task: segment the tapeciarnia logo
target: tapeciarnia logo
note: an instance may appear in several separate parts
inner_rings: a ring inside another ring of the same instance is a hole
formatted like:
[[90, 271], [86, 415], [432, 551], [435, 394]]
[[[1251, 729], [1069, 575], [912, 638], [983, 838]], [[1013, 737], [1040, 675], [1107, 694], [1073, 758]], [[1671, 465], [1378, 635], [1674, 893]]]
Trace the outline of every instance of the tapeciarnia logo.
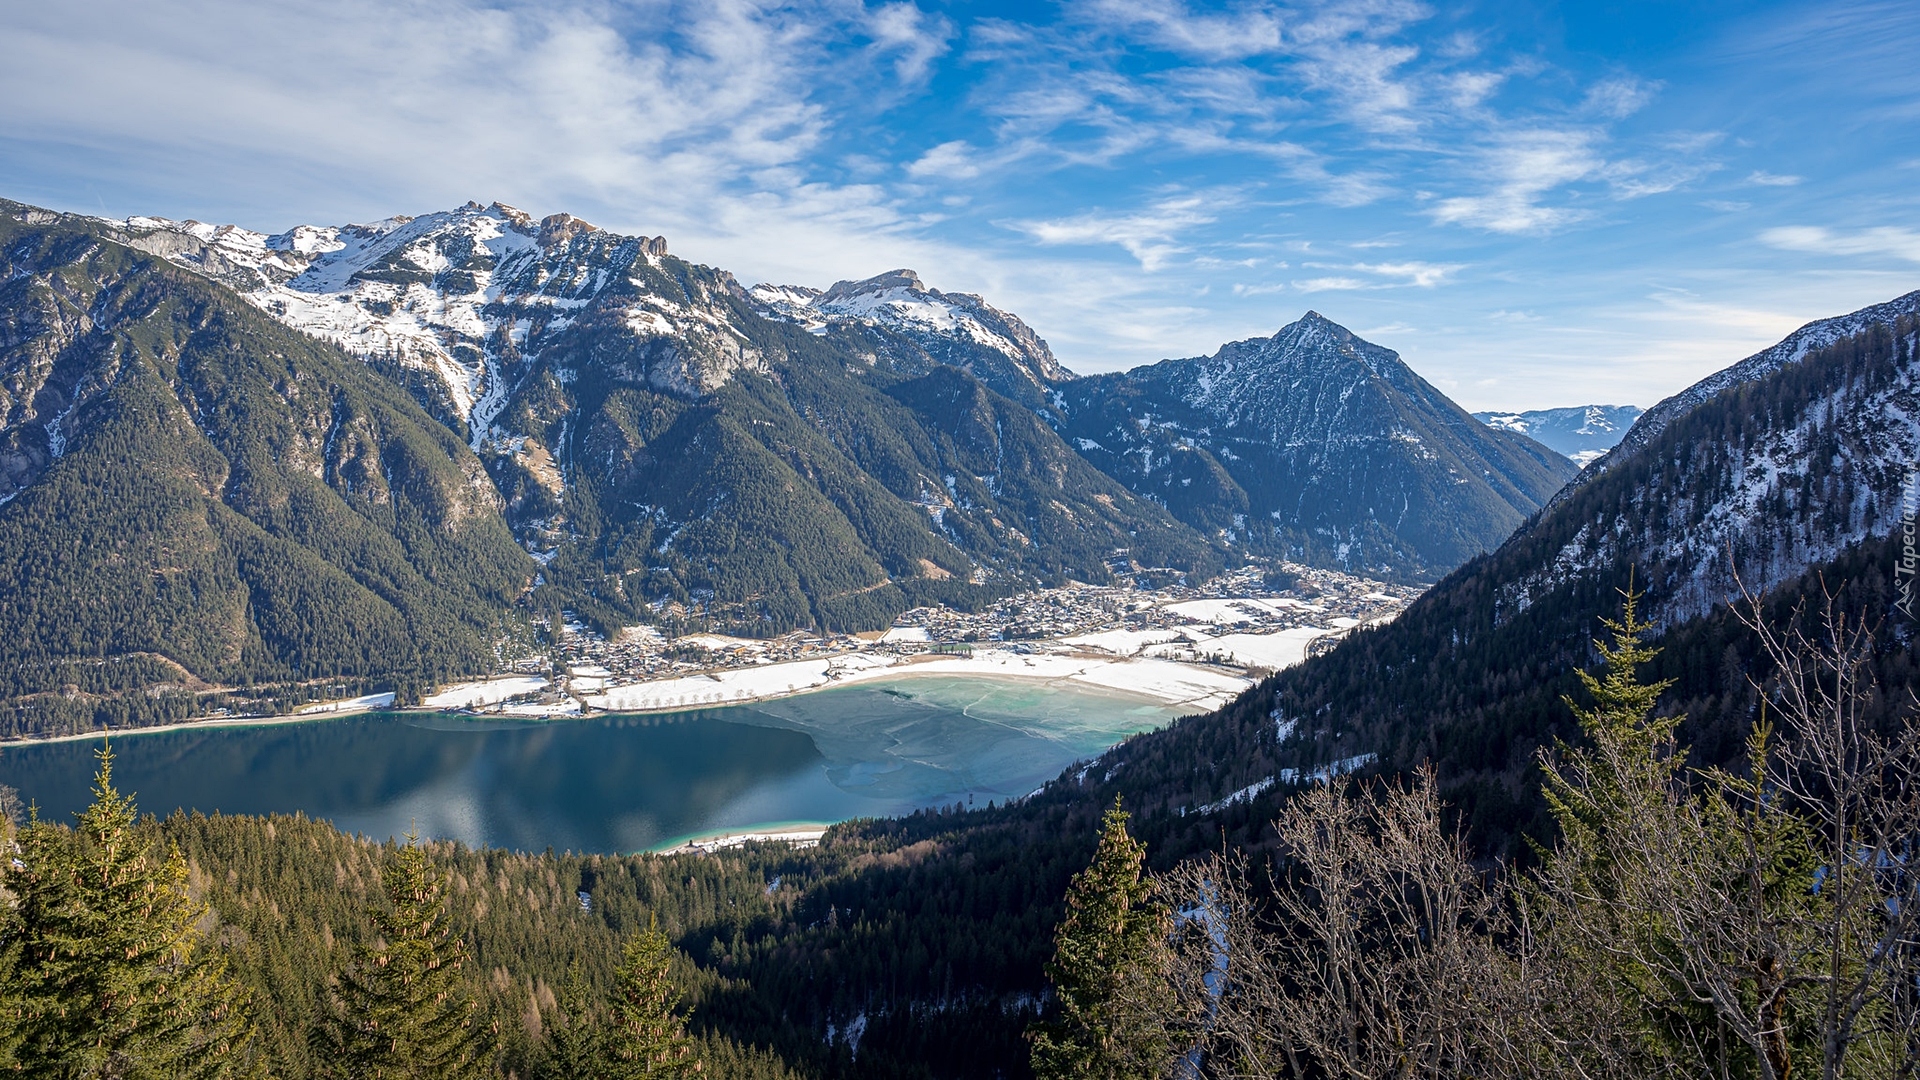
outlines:
[[1899, 597], [1895, 607], [1910, 619], [1915, 618], [1914, 604], [1916, 571], [1920, 571], [1920, 518], [1920, 471], [1910, 472], [1907, 484], [1903, 487], [1901, 505], [1901, 549], [1895, 568]]

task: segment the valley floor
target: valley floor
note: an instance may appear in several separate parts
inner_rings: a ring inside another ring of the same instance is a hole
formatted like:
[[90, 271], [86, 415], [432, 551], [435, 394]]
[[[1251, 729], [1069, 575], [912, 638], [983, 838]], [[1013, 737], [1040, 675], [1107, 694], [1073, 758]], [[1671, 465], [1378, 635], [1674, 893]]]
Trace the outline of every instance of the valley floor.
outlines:
[[[1267, 673], [1299, 663], [1316, 647], [1360, 627], [1388, 622], [1419, 594], [1419, 589], [1285, 563], [1286, 588], [1271, 588], [1262, 568], [1249, 567], [1198, 586], [1147, 587], [1071, 585], [1012, 596], [984, 613], [925, 607], [904, 613], [888, 631], [851, 635], [793, 633], [765, 641], [706, 633], [667, 638], [651, 627], [634, 627], [612, 641], [571, 623], [563, 636], [564, 671], [521, 671], [442, 687], [413, 710], [554, 721], [599, 713], [655, 713], [769, 701], [836, 687], [930, 676], [1034, 679], [1075, 683], [1198, 713], [1219, 708]], [[290, 715], [213, 718], [131, 729], [126, 733], [170, 731], [199, 726], [281, 724], [393, 709], [394, 694], [384, 693], [306, 704]], [[98, 730], [33, 742], [99, 738]]]
[[1077, 584], [1020, 594], [978, 614], [933, 607], [906, 612], [884, 633], [822, 636], [799, 632], [766, 641], [700, 633], [667, 640], [651, 627], [638, 627], [611, 641], [572, 626], [564, 639], [566, 672], [552, 676], [519, 676], [450, 686], [426, 701], [426, 707], [530, 718], [558, 718], [596, 712], [642, 713], [757, 702], [859, 683], [933, 675], [1067, 680], [1202, 713], [1220, 707], [1268, 672], [1301, 662], [1318, 641], [1393, 619], [1420, 590], [1286, 563], [1280, 588], [1269, 587], [1268, 570], [1250, 566], [1201, 585], [1155, 589]]

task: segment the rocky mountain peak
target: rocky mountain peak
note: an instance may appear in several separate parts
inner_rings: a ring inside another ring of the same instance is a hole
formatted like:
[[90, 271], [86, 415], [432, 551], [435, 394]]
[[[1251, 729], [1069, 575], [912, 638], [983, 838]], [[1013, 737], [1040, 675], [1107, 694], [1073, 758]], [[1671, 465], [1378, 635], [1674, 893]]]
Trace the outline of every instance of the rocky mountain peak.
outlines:
[[1395, 352], [1361, 339], [1349, 330], [1312, 310], [1267, 338], [1254, 338], [1225, 344], [1213, 356], [1193, 361], [1196, 369], [1184, 392], [1191, 403], [1237, 412], [1273, 394], [1300, 390], [1303, 379], [1334, 380], [1347, 387], [1374, 377], [1383, 377], [1398, 387], [1408, 387], [1420, 381]]
[[893, 289], [903, 289], [918, 293], [929, 292], [915, 271], [905, 268], [892, 270], [870, 278], [857, 281], [841, 280], [832, 285], [819, 298], [823, 304], [864, 296], [883, 293]]
[[818, 333], [835, 326], [879, 326], [911, 340], [937, 362], [967, 369], [1000, 392], [1032, 404], [1044, 399], [1047, 388], [1073, 377], [1055, 358], [1046, 342], [1018, 317], [995, 307], [976, 294], [949, 293], [927, 286], [914, 270], [899, 268], [862, 280], [841, 280], [822, 292], [805, 286], [758, 284], [750, 292], [766, 316], [801, 324]]

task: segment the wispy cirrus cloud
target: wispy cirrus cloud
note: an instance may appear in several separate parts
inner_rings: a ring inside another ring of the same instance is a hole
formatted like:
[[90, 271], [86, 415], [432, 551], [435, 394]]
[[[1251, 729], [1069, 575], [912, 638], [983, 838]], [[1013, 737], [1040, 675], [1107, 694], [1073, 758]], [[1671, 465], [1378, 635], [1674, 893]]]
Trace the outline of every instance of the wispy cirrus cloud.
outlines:
[[1481, 193], [1436, 199], [1428, 213], [1438, 223], [1467, 225], [1498, 233], [1513, 234], [1545, 233], [1587, 216], [1584, 210], [1547, 204], [1545, 196], [1562, 186], [1592, 177], [1604, 167], [1606, 161], [1593, 149], [1594, 135], [1581, 130], [1545, 130], [1517, 132], [1503, 137], [1475, 156], [1486, 174], [1493, 178], [1493, 186]]
[[1920, 231], [1899, 226], [1882, 226], [1848, 232], [1809, 226], [1790, 226], [1767, 229], [1760, 234], [1760, 240], [1769, 246], [1784, 250], [1839, 256], [1888, 256], [1920, 264]]
[[1182, 231], [1216, 221], [1218, 211], [1232, 201], [1232, 196], [1224, 193], [1190, 193], [1160, 199], [1150, 207], [1132, 214], [1114, 215], [1091, 212], [1063, 219], [1007, 222], [1007, 226], [1030, 236], [1042, 245], [1118, 245], [1135, 258], [1143, 270], [1151, 272], [1164, 267], [1171, 257], [1186, 250], [1177, 240]]

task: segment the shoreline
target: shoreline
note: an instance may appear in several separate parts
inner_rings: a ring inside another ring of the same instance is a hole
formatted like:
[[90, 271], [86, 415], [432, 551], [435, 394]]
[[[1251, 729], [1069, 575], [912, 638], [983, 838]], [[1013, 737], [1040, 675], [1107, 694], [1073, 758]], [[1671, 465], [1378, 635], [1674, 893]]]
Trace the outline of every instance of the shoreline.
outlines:
[[[718, 679], [706, 674], [630, 684], [577, 698], [592, 709], [548, 715], [516, 715], [421, 707], [398, 708], [361, 698], [307, 706], [300, 712], [275, 716], [214, 718], [56, 735], [39, 735], [0, 740], [0, 755], [8, 748], [217, 728], [265, 727], [314, 722], [374, 713], [547, 723], [611, 716], [669, 715], [784, 700], [831, 689], [931, 677], [1001, 679], [1055, 683], [1195, 712], [1221, 707], [1254, 682], [1217, 666], [1148, 657], [1099, 655], [1088, 651], [1016, 653], [1008, 649], [981, 649], [969, 658], [922, 654], [898, 660], [858, 653], [749, 668], [723, 669]], [[638, 691], [697, 680], [716, 689], [701, 688], [712, 700], [622, 705], [611, 696], [623, 690]], [[738, 685], [729, 696], [718, 691], [727, 686], [726, 673], [796, 675], [800, 669], [816, 669], [816, 681], [760, 690]], [[851, 655], [866, 662], [828, 674], [835, 660], [844, 661]], [[452, 693], [477, 683], [460, 683], [436, 696]], [[1112, 679], [1129, 674], [1145, 677]]]
[[720, 830], [709, 830], [677, 837], [643, 850], [640, 854], [665, 855], [700, 853], [705, 854], [755, 841], [785, 842], [799, 848], [814, 847], [827, 830], [839, 822], [790, 821], [731, 827]]

